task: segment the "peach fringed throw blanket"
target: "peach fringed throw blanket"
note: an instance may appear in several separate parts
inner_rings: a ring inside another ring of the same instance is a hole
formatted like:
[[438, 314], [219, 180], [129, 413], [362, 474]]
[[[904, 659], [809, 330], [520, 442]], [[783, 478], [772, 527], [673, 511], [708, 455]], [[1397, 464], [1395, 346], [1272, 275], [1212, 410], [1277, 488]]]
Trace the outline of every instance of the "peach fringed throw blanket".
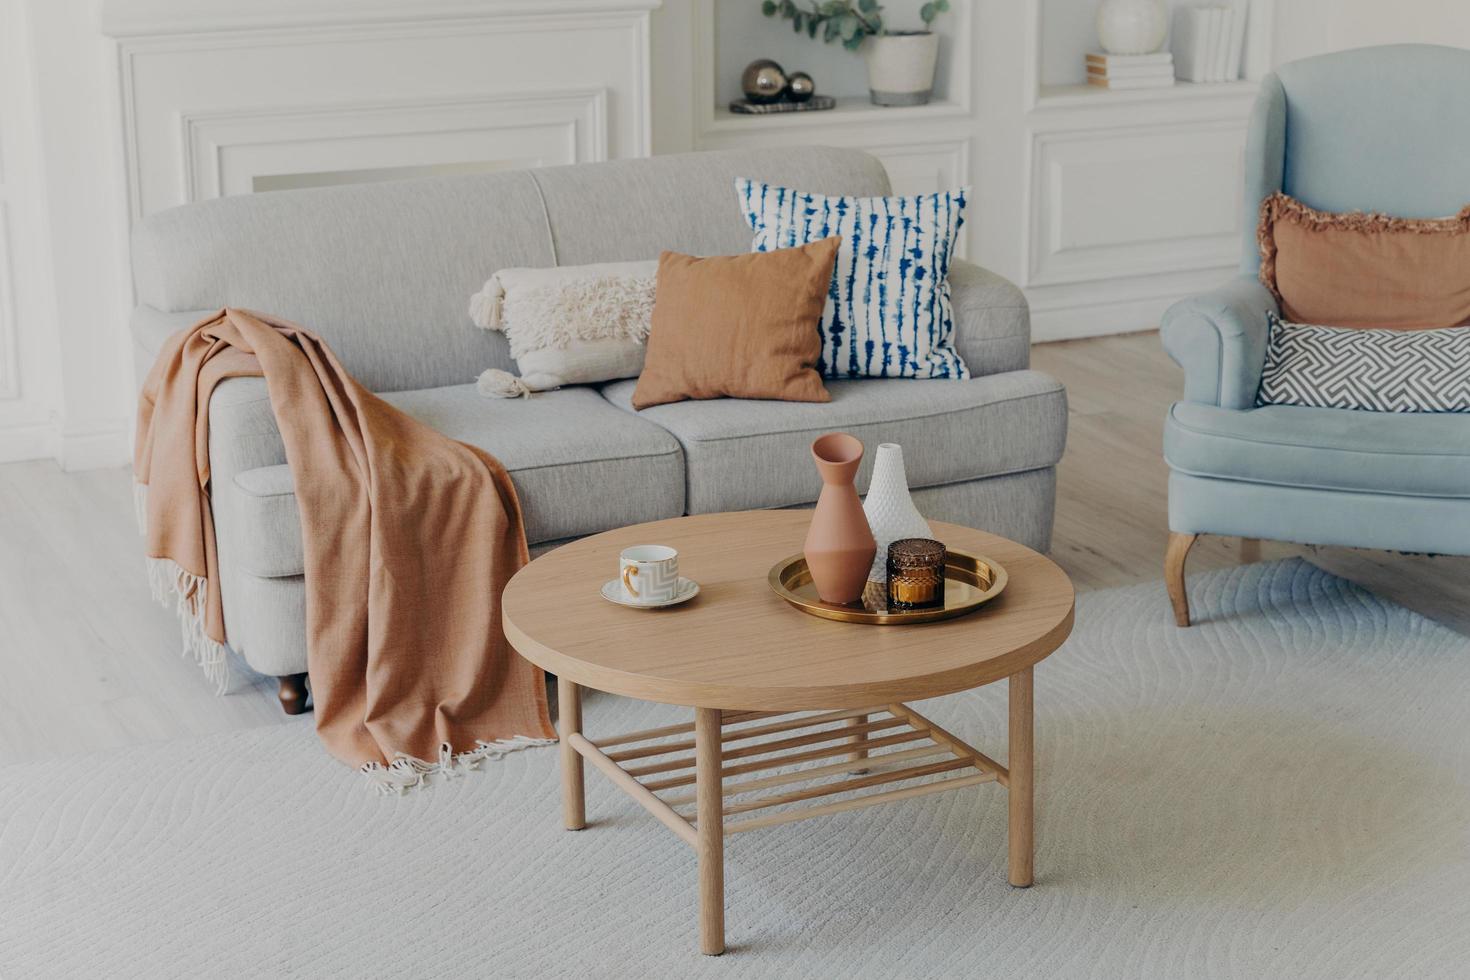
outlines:
[[292, 470], [304, 534], [308, 665], [318, 734], [332, 755], [362, 770], [385, 790], [417, 785], [433, 774], [452, 775], [496, 754], [553, 739], [542, 673], [511, 650], [501, 628], [499, 600], [507, 580], [528, 560], [519, 501], [505, 468], [488, 453], [449, 439], [372, 395], [346, 372], [324, 342], [292, 323], [230, 308], [169, 339], [151, 370], [140, 397], [134, 467], [155, 595], [177, 606], [188, 648], [220, 677], [225, 636], [210, 500], [207, 409], [214, 386], [230, 376], [264, 376]]

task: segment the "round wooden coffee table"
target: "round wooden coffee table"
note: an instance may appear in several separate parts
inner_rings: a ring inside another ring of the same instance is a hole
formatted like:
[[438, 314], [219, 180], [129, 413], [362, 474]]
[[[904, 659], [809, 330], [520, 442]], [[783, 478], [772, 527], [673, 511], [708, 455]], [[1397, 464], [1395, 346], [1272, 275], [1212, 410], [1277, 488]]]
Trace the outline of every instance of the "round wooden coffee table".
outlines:
[[[511, 643], [524, 657], [558, 677], [565, 826], [576, 831], [585, 826], [582, 760], [587, 760], [696, 850], [699, 862], [701, 951], [716, 955], [724, 950], [723, 839], [731, 834], [987, 782], [1004, 785], [1009, 793], [1009, 881], [1024, 888], [1033, 882], [1033, 666], [1060, 646], [1073, 628], [1074, 590], [1065, 573], [1049, 559], [1019, 544], [978, 530], [931, 521], [935, 535], [951, 547], [992, 559], [1007, 570], [1010, 582], [1002, 595], [969, 616], [938, 623], [907, 626], [870, 626], [817, 619], [788, 605], [771, 590], [766, 577], [775, 562], [800, 551], [810, 515], [803, 511], [759, 511], [696, 516], [637, 525], [585, 538], [544, 554], [514, 576], [503, 594], [503, 622]], [[615, 575], [619, 551], [634, 544], [666, 544], [679, 550], [680, 574], [699, 582], [701, 594], [684, 605], [658, 610], [627, 609], [604, 600], [598, 590]], [[1002, 765], [904, 704], [980, 686], [1009, 678], [1009, 765]], [[695, 708], [693, 723], [591, 739], [582, 732], [581, 687]]]

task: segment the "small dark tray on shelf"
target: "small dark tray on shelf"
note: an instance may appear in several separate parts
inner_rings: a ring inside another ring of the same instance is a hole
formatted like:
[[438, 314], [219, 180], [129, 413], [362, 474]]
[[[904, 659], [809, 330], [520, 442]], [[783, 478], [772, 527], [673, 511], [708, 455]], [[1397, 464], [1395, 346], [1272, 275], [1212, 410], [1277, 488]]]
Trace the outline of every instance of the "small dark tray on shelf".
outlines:
[[771, 103], [754, 103], [743, 99], [734, 101], [729, 104], [729, 109], [732, 113], [753, 115], [828, 110], [835, 108], [836, 102], [832, 96], [815, 95], [805, 102], [780, 101]]

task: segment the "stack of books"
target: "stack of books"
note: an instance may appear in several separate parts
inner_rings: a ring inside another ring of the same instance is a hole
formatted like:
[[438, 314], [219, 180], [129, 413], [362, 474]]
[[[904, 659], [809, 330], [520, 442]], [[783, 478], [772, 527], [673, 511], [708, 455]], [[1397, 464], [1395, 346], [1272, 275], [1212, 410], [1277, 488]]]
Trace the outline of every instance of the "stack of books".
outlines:
[[1238, 0], [1232, 5], [1180, 6], [1174, 12], [1171, 46], [1180, 79], [1192, 82], [1220, 82], [1236, 80], [1240, 77], [1249, 0]]
[[1119, 55], [1100, 53], [1088, 53], [1085, 59], [1088, 84], [1110, 89], [1136, 89], [1172, 86], [1175, 81], [1174, 58], [1170, 50], [1156, 53], [1136, 55]]

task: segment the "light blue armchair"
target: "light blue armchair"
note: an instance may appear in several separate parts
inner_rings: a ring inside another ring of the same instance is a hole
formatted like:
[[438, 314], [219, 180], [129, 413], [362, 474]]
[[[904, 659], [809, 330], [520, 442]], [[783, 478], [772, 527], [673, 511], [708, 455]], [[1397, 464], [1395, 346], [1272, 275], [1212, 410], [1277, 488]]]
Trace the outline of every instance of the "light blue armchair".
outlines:
[[1166, 580], [1179, 626], [1190, 625], [1183, 566], [1190, 547], [1200, 533], [1440, 554], [1470, 554], [1470, 416], [1393, 414], [1282, 406], [1255, 407], [1267, 338], [1267, 312], [1278, 312], [1273, 297], [1256, 279], [1259, 263], [1255, 234], [1259, 203], [1277, 189], [1326, 211], [1379, 211], [1407, 218], [1455, 215], [1470, 199], [1470, 51], [1430, 45], [1395, 45], [1347, 51], [1289, 63], [1264, 79], [1250, 124], [1246, 156], [1244, 255], [1239, 277], [1210, 294], [1182, 300], [1165, 312], [1161, 333], [1166, 352], [1185, 370], [1185, 398], [1169, 408], [1163, 450], [1170, 469]]

